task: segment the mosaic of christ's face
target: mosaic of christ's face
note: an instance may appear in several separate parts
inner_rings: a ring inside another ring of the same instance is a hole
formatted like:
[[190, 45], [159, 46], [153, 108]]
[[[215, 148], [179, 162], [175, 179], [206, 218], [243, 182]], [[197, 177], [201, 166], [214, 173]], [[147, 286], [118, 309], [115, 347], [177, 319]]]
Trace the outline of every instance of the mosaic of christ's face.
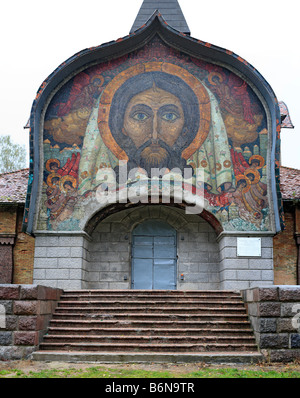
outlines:
[[135, 95], [130, 101], [125, 112], [124, 121], [124, 128], [123, 133], [129, 136], [137, 148], [141, 147], [145, 143], [149, 140], [153, 143], [153, 149], [159, 140], [163, 140], [170, 148], [174, 145], [182, 131], [184, 124], [184, 112], [180, 100], [174, 95], [162, 89], [153, 86], [152, 88]]
[[[194, 139], [199, 129], [200, 117], [198, 100], [194, 92], [187, 83], [177, 76], [157, 71], [138, 74], [126, 80], [114, 93], [111, 101], [108, 128], [103, 136], [107, 137], [106, 143], [108, 147], [114, 149], [113, 142], [109, 138], [110, 133], [117, 144], [125, 153], [128, 158], [128, 169], [139, 167], [143, 168], [149, 173], [152, 168], [165, 168], [172, 169], [177, 167], [183, 170], [186, 165], [186, 159], [182, 155], [183, 151], [189, 146]], [[102, 109], [101, 115], [105, 115], [106, 109]], [[108, 98], [104, 97], [104, 104]], [[103, 126], [106, 122], [103, 118]]]
[[128, 136], [132, 141], [136, 148], [140, 152], [141, 164], [149, 171], [149, 167], [168, 166], [171, 149], [182, 132], [184, 124], [184, 112], [180, 100], [173, 94], [157, 87], [154, 84], [153, 87], [135, 95], [129, 102], [125, 111], [123, 134]]

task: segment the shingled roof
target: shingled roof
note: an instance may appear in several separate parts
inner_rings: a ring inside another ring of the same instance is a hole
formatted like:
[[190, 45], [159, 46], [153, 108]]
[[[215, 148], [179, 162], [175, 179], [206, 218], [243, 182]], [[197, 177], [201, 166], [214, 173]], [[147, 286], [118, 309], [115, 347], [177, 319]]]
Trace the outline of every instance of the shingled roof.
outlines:
[[144, 0], [139, 12], [131, 29], [130, 33], [132, 33], [138, 29], [146, 23], [156, 10], [158, 10], [168, 25], [173, 28], [180, 32], [190, 35], [190, 31], [186, 21], [179, 4], [177, 0]]
[[280, 166], [280, 186], [283, 200], [287, 200], [300, 199], [300, 170], [292, 168]]
[[29, 170], [28, 168], [16, 171], [0, 174], [0, 203], [25, 203], [28, 182]]

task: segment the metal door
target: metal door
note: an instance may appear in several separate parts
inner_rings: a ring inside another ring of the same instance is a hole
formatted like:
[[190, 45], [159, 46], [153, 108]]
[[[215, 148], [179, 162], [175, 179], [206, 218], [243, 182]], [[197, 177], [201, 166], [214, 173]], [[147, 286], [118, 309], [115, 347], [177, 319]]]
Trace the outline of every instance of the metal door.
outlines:
[[157, 220], [149, 220], [142, 223], [134, 229], [132, 238], [132, 288], [137, 289], [159, 289], [172, 290], [176, 289], [176, 256], [177, 252], [176, 241], [176, 231], [167, 223]]

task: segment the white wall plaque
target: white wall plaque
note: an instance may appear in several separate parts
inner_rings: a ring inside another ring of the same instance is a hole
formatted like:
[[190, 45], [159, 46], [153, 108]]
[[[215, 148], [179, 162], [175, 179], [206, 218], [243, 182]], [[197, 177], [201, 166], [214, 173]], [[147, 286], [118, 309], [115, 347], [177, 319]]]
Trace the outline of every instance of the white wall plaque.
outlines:
[[251, 238], [246, 237], [244, 238], [238, 237], [237, 240], [237, 256], [256, 257], [260, 257], [261, 255], [261, 238]]

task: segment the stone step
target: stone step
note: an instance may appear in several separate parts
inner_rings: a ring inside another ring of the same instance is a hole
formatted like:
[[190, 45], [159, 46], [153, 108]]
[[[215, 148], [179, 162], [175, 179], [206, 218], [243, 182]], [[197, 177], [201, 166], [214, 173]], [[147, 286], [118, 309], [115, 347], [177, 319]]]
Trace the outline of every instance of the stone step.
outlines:
[[231, 301], [242, 302], [242, 299], [240, 295], [208, 295], [204, 294], [184, 295], [150, 294], [152, 295], [142, 294], [127, 294], [129, 295], [112, 294], [108, 296], [101, 294], [92, 293], [92, 294], [79, 295], [75, 294], [63, 294], [60, 298], [64, 301], [99, 301], [103, 300], [108, 301], [146, 301], [150, 300], [161, 301], [171, 300], [176, 301], [183, 301], [181, 300], [189, 301], [198, 300], [223, 301]]
[[149, 300], [145, 301], [127, 300], [122, 301], [120, 300], [115, 301], [93, 300], [76, 300], [69, 301], [64, 299], [59, 302], [58, 307], [97, 307], [115, 307], [126, 306], [126, 308], [139, 307], [147, 308], [153, 306], [155, 307], [163, 305], [163, 307], [179, 307], [186, 306], [187, 308], [192, 307], [228, 308], [235, 307], [239, 308], [244, 309], [244, 304], [241, 300], [239, 301], [224, 301], [216, 300], [214, 301], [201, 299], [203, 300], [194, 299], [189, 301], [187, 300], [182, 300], [178, 301], [170, 300], [162, 302], [163, 301]]
[[89, 290], [84, 289], [80, 290], [69, 290], [63, 292], [63, 296], [73, 296], [71, 295], [80, 296], [87, 296], [96, 294], [103, 296], [110, 296], [114, 295], [125, 296], [135, 295], [133, 296], [144, 295], [151, 296], [155, 295], [172, 296], [202, 296], [208, 296], [215, 295], [220, 297], [222, 296], [226, 297], [231, 296], [236, 296], [240, 297], [241, 295], [240, 291], [224, 290], [163, 290], [159, 290], [155, 289], [151, 290], [141, 289], [112, 290], [102, 289], [93, 289]]
[[164, 336], [159, 335], [157, 336], [107, 336], [106, 335], [100, 336], [88, 335], [90, 336], [68, 335], [44, 335], [44, 344], [66, 342], [71, 343], [87, 343], [95, 344], [93, 343], [107, 344], [137, 344], [141, 345], [148, 344], [159, 345], [172, 344], [176, 345], [187, 344], [208, 344], [212, 343], [227, 344], [255, 344], [253, 336], [238, 336], [226, 335], [216, 336], [206, 335], [200, 336], [196, 335], [186, 336], [188, 335], [180, 336], [172, 336], [174, 335]]
[[165, 320], [163, 321], [159, 320], [155, 321], [155, 326], [152, 320], [88, 320], [76, 319], [78, 320], [70, 319], [52, 319], [50, 322], [50, 327], [65, 328], [95, 328], [99, 327], [107, 329], [114, 328], [136, 328], [134, 329], [148, 328], [153, 326], [157, 329], [162, 328], [169, 328], [183, 330], [183, 332], [188, 329], [192, 329], [205, 330], [209, 329], [216, 330], [225, 328], [229, 330], [249, 330], [250, 325], [246, 317], [244, 321], [225, 321], [221, 320], [211, 321], [187, 321]]
[[55, 314], [63, 313], [67, 313], [72, 314], [81, 313], [97, 315], [105, 314], [109, 315], [113, 315], [121, 313], [125, 315], [131, 313], [139, 314], [137, 313], [146, 314], [150, 313], [153, 314], [159, 314], [176, 315], [181, 314], [188, 315], [192, 314], [203, 315], [210, 315], [226, 313], [226, 314], [245, 314], [245, 308], [243, 307], [222, 308], [214, 307], [200, 307], [195, 306], [183, 307], [154, 306], [144, 307], [131, 307], [129, 308], [120, 306], [118, 307], [109, 307], [103, 308], [99, 306], [72, 306], [68, 307], [64, 306], [58, 306], [55, 311]]
[[62, 294], [61, 299], [66, 300], [78, 300], [93, 299], [98, 300], [104, 297], [106, 301], [115, 300], [147, 300], [151, 298], [156, 300], [163, 301], [167, 299], [180, 300], [182, 299], [189, 300], [197, 298], [199, 299], [224, 300], [231, 300], [233, 299], [242, 300], [240, 292], [228, 291], [179, 291], [165, 290], [167, 291], [159, 290], [85, 290], [79, 291], [66, 291]]
[[223, 336], [231, 335], [235, 337], [251, 336], [253, 339], [253, 333], [250, 327], [246, 329], [240, 329], [220, 328], [216, 329], [210, 328], [211, 329], [188, 328], [156, 328], [156, 324], [151, 328], [133, 328], [113, 327], [109, 328], [97, 327], [49, 327], [48, 332], [48, 336], [54, 336], [62, 335], [66, 336], [70, 335], [83, 336], [144, 336], [182, 336], [184, 333], [184, 336]]
[[123, 312], [111, 314], [107, 313], [83, 312], [72, 312], [55, 312], [52, 319], [57, 319], [90, 320], [126, 320], [130, 321], [139, 320], [151, 320], [151, 322], [165, 320], [177, 320], [194, 322], [197, 321], [213, 321], [217, 320], [224, 321], [234, 321], [247, 322], [248, 318], [246, 314], [229, 314], [224, 312], [217, 314], [198, 314], [188, 314], [176, 313], [172, 314], [156, 313], [157, 314], [149, 313], [125, 313]]
[[83, 351], [88, 352], [92, 351], [97, 352], [125, 352], [129, 353], [138, 352], [150, 352], [153, 354], [157, 352], [180, 353], [208, 352], [215, 351], [220, 352], [229, 351], [231, 352], [236, 351], [243, 352], [250, 351], [254, 352], [257, 351], [256, 344], [252, 343], [247, 344], [233, 343], [228, 344], [214, 343], [214, 342], [203, 344], [190, 343], [184, 344], [152, 344], [154, 343], [146, 344], [126, 343], [122, 344], [112, 343], [77, 343], [65, 342], [57, 343], [59, 342], [52, 343], [40, 343], [40, 349], [55, 351]]
[[232, 351], [192, 352], [187, 353], [161, 352], [160, 353], [148, 352], [139, 353], [137, 352], [124, 352], [120, 351], [116, 352], [78, 351], [45, 351], [37, 351], [32, 354], [32, 359], [39, 361], [46, 361], [92, 363], [102, 363], [106, 364], [111, 363], [192, 363], [219, 364], [253, 364], [263, 361], [263, 355], [256, 350], [252, 351]]
[[227, 291], [193, 291], [129, 290], [86, 290], [64, 292], [53, 315], [48, 332], [40, 346], [40, 351], [63, 352], [93, 352], [99, 354], [112, 353], [125, 353], [124, 355], [135, 353], [144, 353], [148, 355], [158, 353], [188, 354], [206, 352], [257, 352], [257, 347], [242, 298], [239, 292]]

